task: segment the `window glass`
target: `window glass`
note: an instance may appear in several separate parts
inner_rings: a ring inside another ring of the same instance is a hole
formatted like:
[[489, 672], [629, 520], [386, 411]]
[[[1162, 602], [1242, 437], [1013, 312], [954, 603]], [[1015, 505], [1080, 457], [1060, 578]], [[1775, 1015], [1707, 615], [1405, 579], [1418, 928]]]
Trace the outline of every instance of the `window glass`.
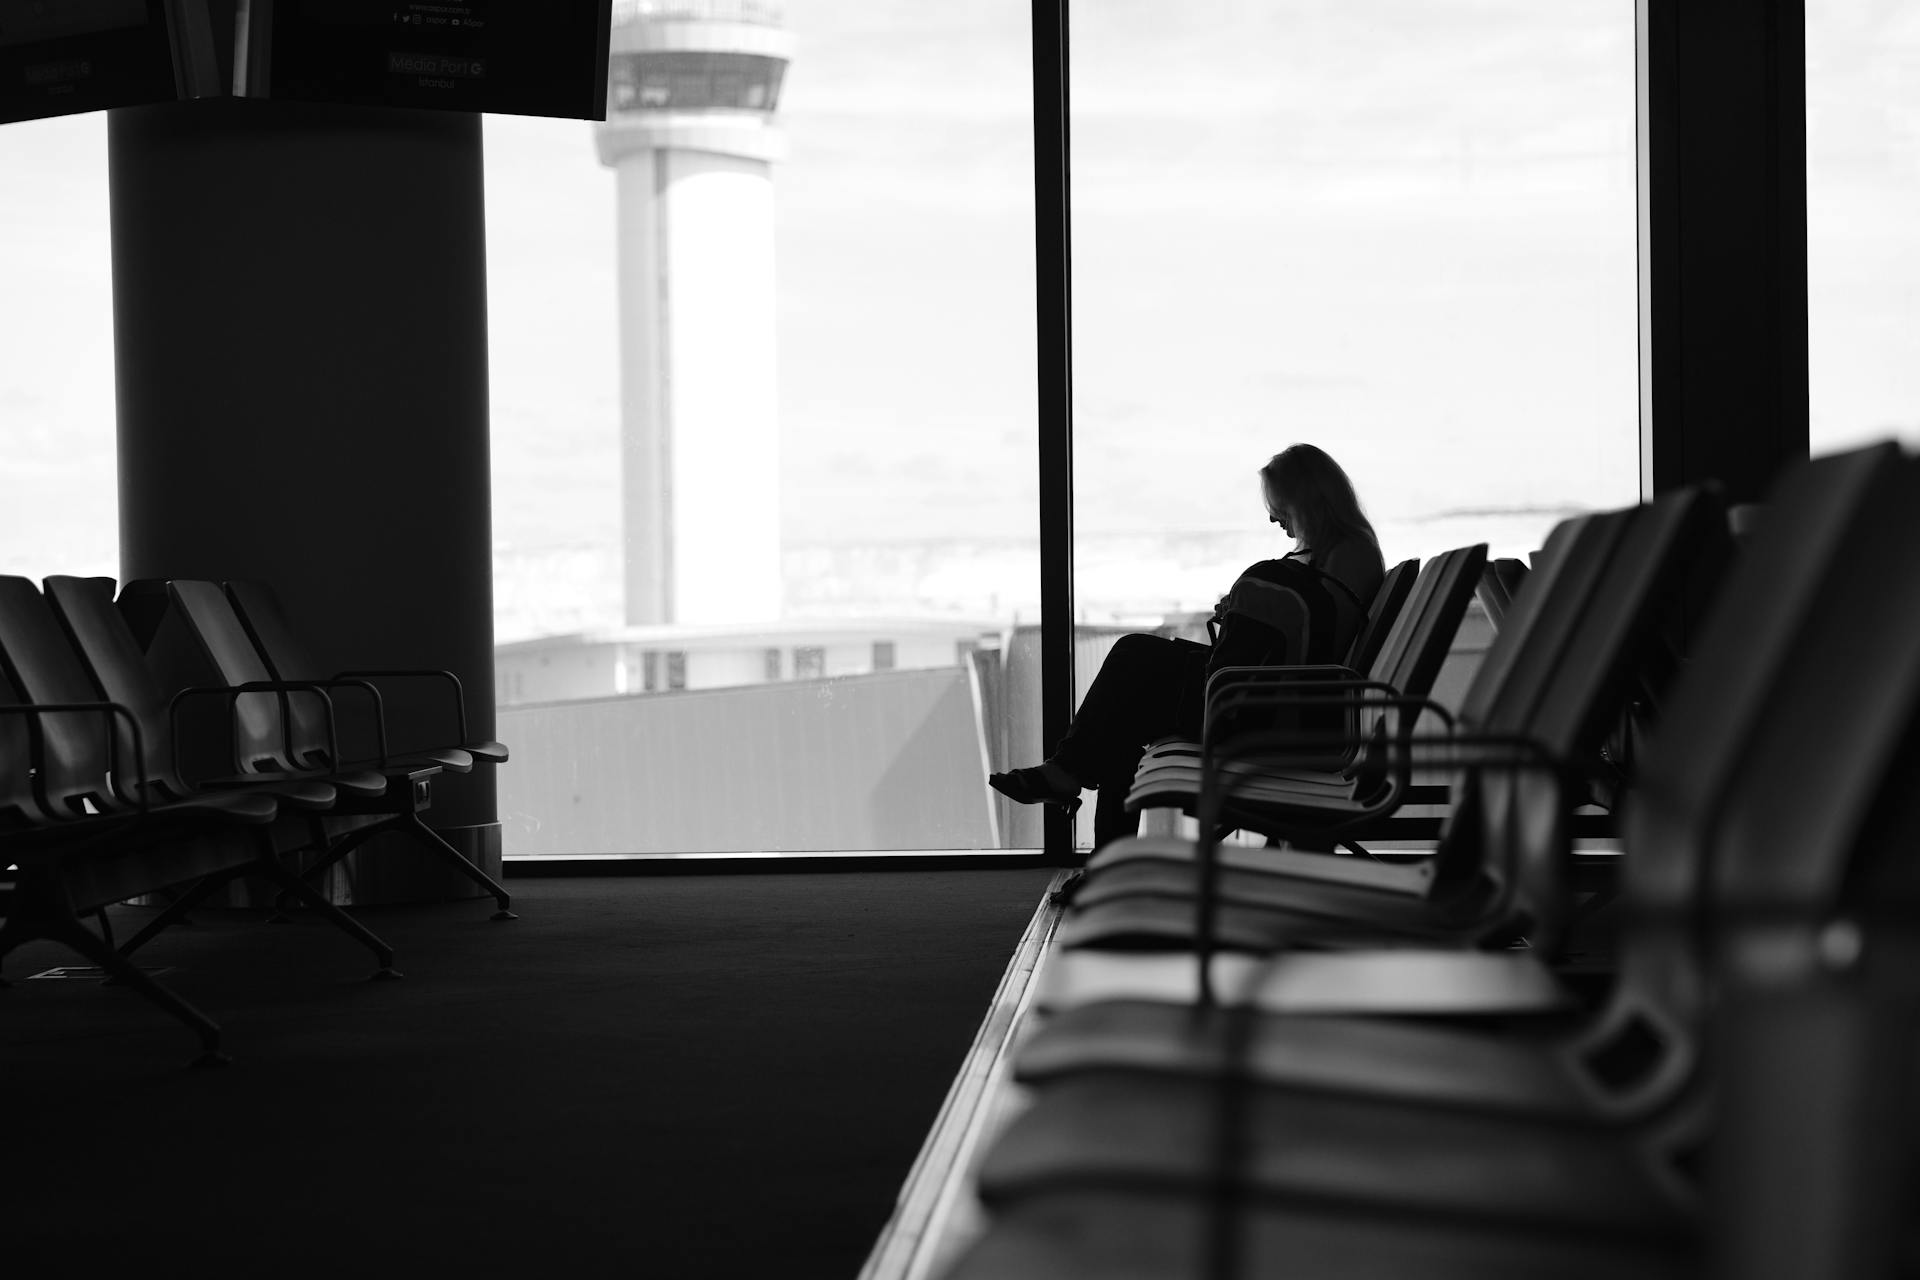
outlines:
[[0, 548], [0, 572], [40, 578], [54, 573], [117, 576], [117, 498], [110, 240], [105, 112], [0, 125], [0, 344]]
[[1139, 0], [1082, 0], [1071, 5], [1076, 567], [1081, 687], [1117, 635], [1159, 627], [1205, 638], [1199, 625], [1244, 566], [1291, 548], [1262, 505], [1257, 468], [1290, 443], [1317, 444], [1348, 470], [1390, 564], [1484, 540], [1495, 556], [1526, 556], [1565, 515], [1638, 499], [1634, 5], [1621, 0], [1219, 0], [1182, 6]]
[[665, 51], [649, 55], [628, 54], [616, 57], [610, 69], [611, 105], [621, 111], [641, 106], [691, 109], [776, 110], [779, 90], [785, 64], [779, 59], [747, 54], [715, 54], [679, 51]]
[[1013, 707], [1036, 701], [1009, 671], [1038, 617], [1030, 7], [1020, 0], [947, 6], [873, 5], [867, 0], [655, 0], [616, 6], [607, 125], [489, 117], [486, 126], [495, 490], [497, 687], [520, 694], [501, 709], [500, 734], [531, 767], [499, 775], [507, 856], [1005, 848], [1014, 840], [985, 786], [986, 763]]
[[1920, 443], [1920, 239], [1914, 232], [1920, 225], [1920, 10], [1906, 4], [1868, 4], [1853, 0], [1809, 0], [1806, 5], [1810, 446], [1816, 454], [1896, 434], [1911, 444]]

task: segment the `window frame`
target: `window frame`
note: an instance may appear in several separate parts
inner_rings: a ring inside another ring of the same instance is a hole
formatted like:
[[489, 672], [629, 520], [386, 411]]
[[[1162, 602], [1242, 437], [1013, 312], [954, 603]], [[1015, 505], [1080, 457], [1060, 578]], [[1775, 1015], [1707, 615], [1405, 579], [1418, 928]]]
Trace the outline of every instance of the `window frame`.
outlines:
[[[1639, 364], [1639, 443], [1643, 501], [1680, 486], [1712, 480], [1734, 501], [1756, 501], [1782, 467], [1808, 456], [1805, 93], [1805, 0], [1762, 0], [1747, 6], [1702, 6], [1683, 0], [1620, 0], [1634, 5]], [[1041, 719], [1044, 744], [1059, 742], [1074, 714], [1073, 432], [1071, 312], [1069, 0], [1031, 0], [1035, 187], [1038, 480], [1041, 589]], [[1750, 386], [1740, 412], [1700, 413], [1707, 406], [1723, 408], [1726, 366], [1759, 361], [1772, 375], [1762, 395]], [[1050, 864], [1077, 865], [1072, 820], [1049, 805], [1042, 858]], [[1681, 156], [1739, 154], [1736, 184], [1681, 163]], [[1724, 234], [1731, 224], [1745, 229], [1735, 245]], [[1758, 439], [1747, 424], [1762, 420]]]

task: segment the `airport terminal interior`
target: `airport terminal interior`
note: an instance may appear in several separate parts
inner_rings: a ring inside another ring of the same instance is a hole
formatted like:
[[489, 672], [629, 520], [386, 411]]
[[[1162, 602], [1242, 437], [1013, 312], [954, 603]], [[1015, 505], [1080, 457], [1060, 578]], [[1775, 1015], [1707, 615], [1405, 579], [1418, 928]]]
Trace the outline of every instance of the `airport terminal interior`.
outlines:
[[1920, 10], [1859, 0], [1000, 0], [896, 7], [849, 0], [392, 0], [326, 9], [279, 0], [0, 0], [0, 589], [0, 1265], [14, 1275], [843, 1277], [847, 1280], [1892, 1279], [1917, 1275], [1915, 1066], [1920, 990]]

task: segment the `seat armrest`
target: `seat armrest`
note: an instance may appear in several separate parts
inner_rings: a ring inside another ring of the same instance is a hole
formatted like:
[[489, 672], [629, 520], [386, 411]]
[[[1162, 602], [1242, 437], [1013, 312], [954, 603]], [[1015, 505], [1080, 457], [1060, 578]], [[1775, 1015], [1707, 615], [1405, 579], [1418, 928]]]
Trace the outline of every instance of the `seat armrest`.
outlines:
[[[180, 710], [188, 700], [198, 697], [221, 696], [228, 698], [230, 708], [237, 705], [239, 697], [247, 693], [276, 693], [280, 694], [283, 756], [290, 764], [292, 760], [291, 720], [286, 695], [291, 692], [308, 692], [320, 698], [324, 708], [329, 753], [335, 758], [339, 757], [337, 730], [332, 700], [323, 683], [312, 681], [252, 681], [237, 685], [191, 686], [177, 691], [170, 700], [168, 709], [172, 750], [176, 771], [189, 786], [194, 784], [184, 776], [180, 751]], [[232, 723], [232, 764], [234, 773], [244, 772], [238, 749], [238, 723]]]
[[[379, 767], [385, 769], [389, 763], [388, 738], [384, 714], [384, 702], [378, 688], [369, 680], [350, 675], [339, 675], [329, 679], [313, 682], [330, 690], [339, 688], [356, 689], [365, 694], [369, 701]], [[337, 767], [344, 763], [338, 751], [334, 749], [332, 763]]]
[[[123, 803], [130, 804], [142, 815], [147, 812], [150, 781], [145, 771], [145, 750], [138, 720], [127, 707], [120, 703], [102, 700], [66, 703], [0, 703], [0, 715], [16, 715], [38, 717], [50, 714], [99, 713], [108, 721], [108, 782], [113, 795]], [[116, 718], [124, 720], [132, 738], [134, 787], [132, 796], [127, 794], [126, 784], [128, 772], [120, 767], [118, 737], [113, 731], [113, 722]], [[36, 801], [44, 806], [45, 798], [36, 786]]]
[[332, 678], [337, 681], [352, 679], [367, 681], [378, 679], [425, 679], [443, 681], [448, 685], [452, 700], [456, 726], [456, 740], [449, 745], [465, 747], [470, 741], [469, 723], [464, 694], [464, 685], [457, 675], [449, 669], [360, 669], [339, 672]]
[[[1339, 664], [1295, 664], [1291, 665], [1229, 667], [1217, 671], [1208, 679], [1202, 722], [1202, 742], [1225, 733], [1225, 717], [1252, 704], [1239, 702], [1240, 697], [1257, 690], [1306, 686], [1318, 689], [1366, 679], [1359, 673]], [[1358, 709], [1348, 707], [1344, 730], [1337, 740], [1328, 742], [1323, 757], [1316, 764], [1340, 770], [1349, 767], [1360, 749], [1361, 732]]]

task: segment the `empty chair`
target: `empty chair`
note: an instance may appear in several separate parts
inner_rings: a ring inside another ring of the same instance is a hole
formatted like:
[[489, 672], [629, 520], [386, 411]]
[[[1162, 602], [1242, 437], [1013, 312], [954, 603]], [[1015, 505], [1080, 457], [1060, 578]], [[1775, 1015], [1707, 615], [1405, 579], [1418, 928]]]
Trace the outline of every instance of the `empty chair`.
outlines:
[[[127, 709], [102, 698], [40, 593], [26, 579], [0, 576], [0, 661], [13, 701], [0, 707], [0, 718], [30, 722], [27, 763], [32, 773], [31, 808], [41, 820], [0, 834], [0, 854], [17, 865], [4, 926], [0, 926], [0, 955], [36, 937], [70, 946], [192, 1027], [202, 1039], [204, 1062], [221, 1061], [218, 1025], [126, 960], [174, 915], [170, 909], [118, 948], [79, 920], [114, 902], [176, 886], [190, 886], [183, 903], [238, 875], [261, 874], [308, 901], [377, 955], [382, 975], [393, 976], [391, 949], [284, 869], [276, 836], [279, 801], [267, 791], [201, 792], [166, 800], [143, 774], [142, 734]], [[18, 775], [18, 756], [5, 762], [8, 773]], [[129, 735], [117, 740], [114, 723]]]
[[456, 675], [448, 670], [386, 669], [326, 672], [313, 661], [295, 629], [288, 623], [278, 598], [267, 583], [233, 580], [225, 584], [225, 592], [273, 678], [288, 681], [311, 681], [329, 688], [383, 681], [430, 681], [446, 686], [451, 713], [446, 723], [446, 742], [398, 749], [398, 757], [429, 760], [460, 772], [471, 767], [476, 759], [497, 764], [508, 759], [508, 749], [498, 741], [476, 739], [469, 733], [463, 686]]
[[[271, 796], [232, 792], [168, 794], [145, 775], [148, 752], [130, 749], [132, 741], [140, 740], [140, 728], [128, 710], [105, 700], [38, 589], [28, 579], [0, 575], [0, 661], [15, 688], [38, 713], [26, 717], [34, 749], [33, 795], [41, 820], [55, 823], [93, 815], [135, 814], [148, 818], [189, 814], [271, 817], [276, 807]], [[52, 710], [62, 704], [82, 709], [64, 712]]]
[[[217, 683], [174, 691], [170, 703], [177, 706], [207, 696], [232, 706], [233, 769], [238, 776], [324, 777], [346, 796], [376, 798], [386, 795], [395, 780], [379, 770], [362, 766], [342, 767], [331, 691], [316, 682], [281, 681], [267, 668], [216, 583], [136, 581], [123, 585], [117, 605], [130, 621], [153, 616], [155, 595], [168, 601], [160, 616], [178, 615]], [[422, 765], [421, 776], [430, 777], [440, 766]], [[296, 707], [310, 710], [317, 703], [320, 715], [302, 714]]]
[[[33, 794], [33, 771], [30, 761], [30, 723], [25, 715], [0, 713], [0, 832], [29, 828], [38, 821], [38, 807]], [[0, 707], [17, 706], [22, 700], [0, 671]]]
[[[447, 766], [424, 755], [395, 757], [370, 770], [339, 764], [341, 752], [309, 715], [293, 710], [295, 688], [284, 693], [240, 693], [238, 709], [245, 745], [245, 768], [264, 767], [273, 771], [319, 771], [330, 780], [344, 777], [381, 779], [377, 793], [344, 795], [336, 808], [339, 812], [384, 815], [383, 820], [361, 826], [340, 836], [304, 875], [315, 878], [374, 836], [389, 830], [410, 836], [414, 843], [492, 895], [497, 905], [493, 920], [515, 919], [508, 892], [424, 822], [420, 815], [431, 803], [431, 779]], [[235, 690], [279, 686], [222, 588], [208, 581], [176, 580], [163, 584], [173, 607], [220, 679]], [[150, 598], [156, 589], [153, 583], [130, 583], [122, 591]], [[327, 684], [360, 684], [357, 677], [341, 677]]]
[[1525, 562], [1514, 558], [1499, 558], [1488, 562], [1476, 587], [1476, 596], [1495, 631], [1502, 625], [1520, 581], [1524, 579], [1527, 569]]
[[145, 787], [152, 798], [162, 802], [187, 798], [207, 786], [261, 790], [292, 809], [329, 810], [335, 804], [337, 786], [308, 775], [227, 772], [191, 782], [183, 774], [174, 750], [176, 734], [169, 696], [146, 661], [125, 618], [115, 606], [113, 579], [53, 576], [44, 580], [44, 600], [100, 696], [126, 712], [114, 722], [122, 759], [138, 767], [123, 767], [127, 784]]
[[[342, 788], [382, 792], [385, 780], [363, 775], [317, 776], [313, 773], [251, 770], [188, 782], [176, 760], [174, 706], [143, 657], [128, 624], [113, 604], [112, 579], [54, 576], [46, 580], [44, 598], [23, 581], [16, 589], [11, 616], [19, 643], [14, 652], [35, 659], [33, 677], [46, 692], [95, 688], [115, 709], [110, 747], [120, 765], [115, 771], [114, 790], [130, 794], [134, 803], [190, 812], [196, 807], [231, 807], [238, 798], [247, 803], [272, 802], [282, 817], [274, 832], [275, 863], [260, 873], [282, 884], [283, 894], [316, 903], [314, 891], [286, 884], [285, 861], [310, 849], [325, 850], [333, 835], [379, 819], [336, 812]], [[227, 882], [257, 869], [231, 866], [199, 879], [119, 948], [127, 956]], [[391, 947], [330, 903], [322, 913], [376, 952], [381, 975], [396, 976]], [[229, 689], [204, 689], [196, 691], [232, 703]], [[235, 750], [233, 764], [246, 749]]]

